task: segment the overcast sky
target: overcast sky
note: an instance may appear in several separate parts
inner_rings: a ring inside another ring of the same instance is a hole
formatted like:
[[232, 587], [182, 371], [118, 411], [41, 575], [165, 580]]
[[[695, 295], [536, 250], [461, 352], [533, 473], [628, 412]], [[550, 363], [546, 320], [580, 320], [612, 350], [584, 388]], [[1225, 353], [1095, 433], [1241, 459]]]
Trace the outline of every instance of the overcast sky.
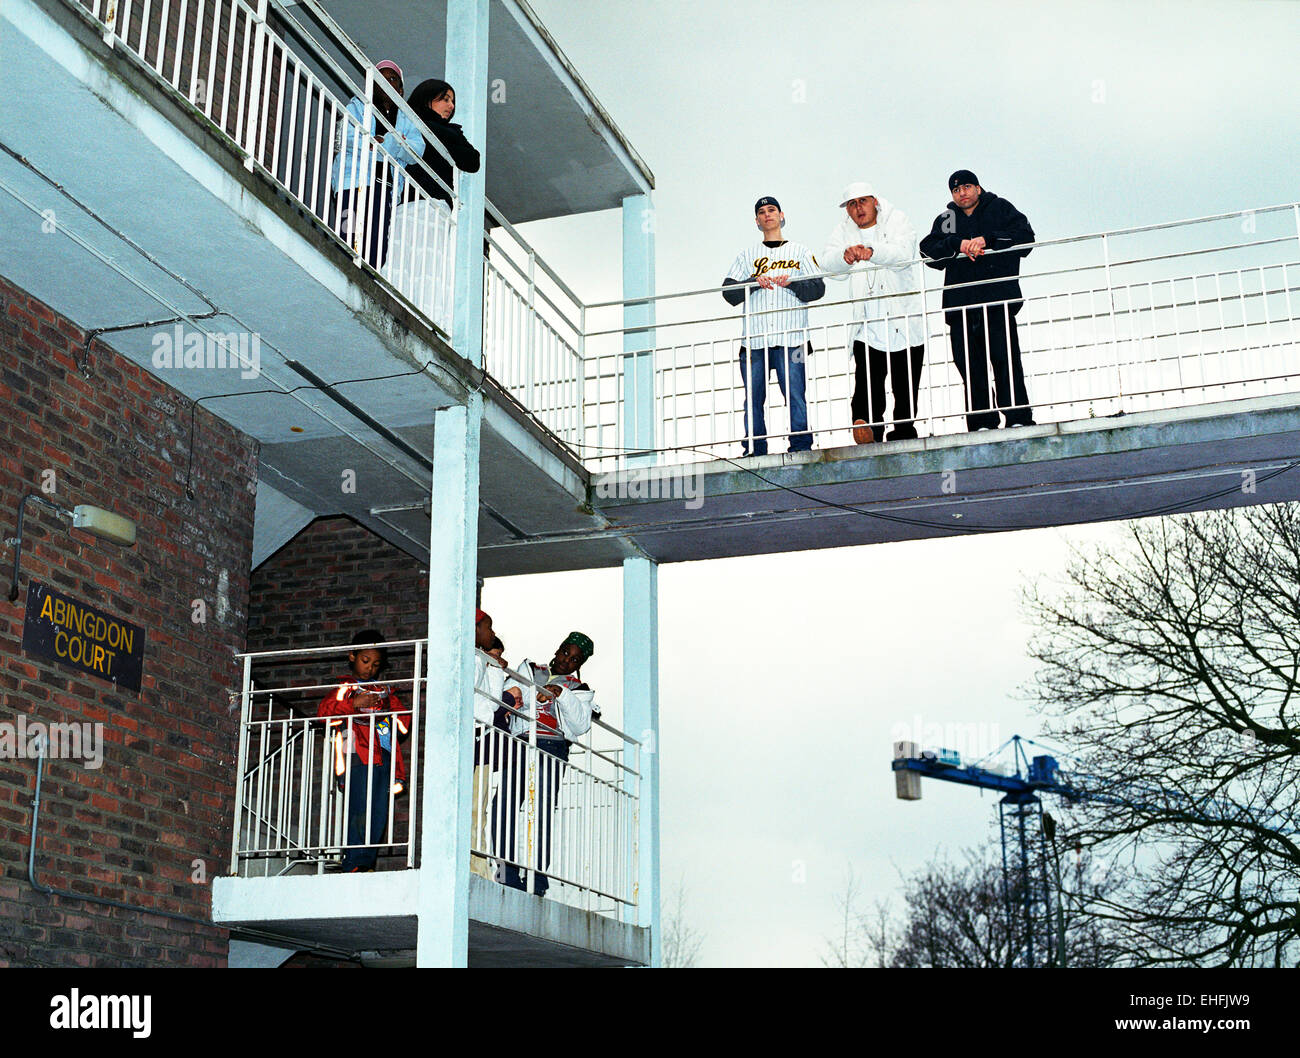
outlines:
[[[739, 248], [754, 239], [752, 202], [764, 193], [781, 199], [789, 236], [819, 248], [838, 216], [837, 191], [848, 181], [866, 178], [924, 229], [947, 202], [946, 175], [963, 166], [1026, 212], [1041, 239], [1279, 204], [1297, 199], [1300, 144], [1293, 48], [1300, 37], [1300, 3], [1135, 3], [701, 2], [697, 0], [530, 0], [540, 18], [656, 176], [657, 287], [660, 293], [717, 284]], [[835, 897], [851, 864], [866, 899], [898, 897], [900, 873], [990, 838], [996, 801], [976, 790], [929, 783], [919, 804], [894, 800], [890, 743], [901, 731], [955, 723], [985, 743], [1039, 731], [1021, 691], [1031, 677], [1020, 594], [1029, 581], [1059, 578], [1068, 546], [1115, 536], [1113, 526], [1039, 531], [670, 566], [660, 570], [662, 869], [666, 888], [685, 879], [690, 923], [704, 933], [707, 965], [814, 965], [835, 926]], [[621, 698], [621, 581], [617, 571], [490, 580], [483, 595], [513, 659], [547, 654], [573, 626], [592, 633], [598, 652], [583, 674], [607, 702]], [[620, 216], [609, 213], [530, 226], [527, 235], [581, 296], [591, 301], [619, 296]], [[541, 595], [559, 585], [569, 603]]]

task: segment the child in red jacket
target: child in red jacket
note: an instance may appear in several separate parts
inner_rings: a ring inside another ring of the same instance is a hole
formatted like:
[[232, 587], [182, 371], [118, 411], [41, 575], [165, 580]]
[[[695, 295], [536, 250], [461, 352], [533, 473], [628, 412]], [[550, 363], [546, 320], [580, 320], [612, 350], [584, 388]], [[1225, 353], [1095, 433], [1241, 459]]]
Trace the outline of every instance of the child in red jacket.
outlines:
[[344, 872], [372, 871], [377, 863], [378, 846], [385, 843], [390, 797], [404, 791], [405, 770], [399, 741], [408, 737], [411, 713], [402, 711], [398, 696], [389, 686], [374, 682], [385, 665], [387, 652], [371, 645], [383, 642], [378, 632], [366, 631], [357, 636], [350, 645], [357, 648], [348, 654], [349, 673], [340, 679], [338, 689], [320, 702], [317, 717], [328, 718], [333, 737], [328, 741], [336, 778], [347, 794], [347, 842], [342, 865]]

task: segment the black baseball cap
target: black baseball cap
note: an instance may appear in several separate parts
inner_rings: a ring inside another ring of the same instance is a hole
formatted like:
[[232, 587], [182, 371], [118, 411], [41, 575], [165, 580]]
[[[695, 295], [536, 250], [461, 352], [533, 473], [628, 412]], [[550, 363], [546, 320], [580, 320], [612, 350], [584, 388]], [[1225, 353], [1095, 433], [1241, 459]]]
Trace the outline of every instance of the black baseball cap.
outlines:
[[963, 169], [954, 172], [949, 178], [948, 186], [950, 191], [954, 190], [958, 187], [965, 184], [970, 184], [978, 186], [982, 186], [976, 175], [971, 170]]
[[766, 196], [761, 198], [755, 203], [754, 209], [755, 215], [762, 208], [769, 205], [774, 206], [778, 211], [782, 211], [779, 203], [773, 196]]

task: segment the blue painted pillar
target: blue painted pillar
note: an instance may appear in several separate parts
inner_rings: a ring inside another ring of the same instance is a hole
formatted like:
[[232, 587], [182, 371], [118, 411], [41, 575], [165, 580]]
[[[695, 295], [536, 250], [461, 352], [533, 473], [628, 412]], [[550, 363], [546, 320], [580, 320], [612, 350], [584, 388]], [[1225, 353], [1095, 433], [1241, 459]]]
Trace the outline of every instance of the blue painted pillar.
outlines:
[[[652, 327], [655, 320], [654, 303], [624, 306], [624, 351], [630, 355], [624, 357], [622, 418], [624, 425], [622, 446], [626, 449], [648, 450], [655, 447], [654, 365], [654, 330], [633, 330]], [[651, 196], [645, 194], [626, 197], [623, 203], [623, 299], [653, 296], [655, 292], [654, 213]], [[632, 466], [653, 462], [652, 457], [630, 458], [626, 464]]]
[[[659, 773], [657, 564], [639, 557], [624, 560], [623, 668], [624, 672], [624, 729], [641, 742], [638, 824], [636, 838], [638, 849], [638, 924], [651, 928], [651, 966], [661, 964], [659, 837]], [[653, 302], [624, 306], [625, 325], [622, 411], [624, 448], [647, 450], [655, 448], [654, 359], [654, 333], [652, 329], [655, 319]], [[654, 213], [650, 194], [625, 197], [623, 204], [623, 299], [653, 296], [655, 292]], [[625, 468], [654, 463], [653, 455], [624, 459]]]
[[458, 196], [460, 200], [457, 224], [452, 345], [455, 351], [477, 366], [483, 363], [483, 224], [485, 201], [485, 174], [492, 161], [486, 147], [488, 91], [488, 58], [489, 0], [447, 0], [447, 33], [444, 77], [456, 92], [456, 122], [462, 124], [467, 140], [480, 151], [482, 166], [477, 174], [459, 174]]
[[419, 820], [421, 852], [416, 911], [418, 919], [417, 966], [463, 967], [467, 964], [472, 765], [473, 622], [476, 594], [480, 435], [482, 418], [482, 397], [472, 393], [466, 404], [435, 411], [429, 576], [427, 682], [422, 701], [425, 737], [420, 747]]
[[634, 836], [638, 846], [638, 924], [651, 928], [651, 966], [658, 967], [661, 962], [659, 783], [658, 641], [657, 564], [646, 558], [636, 557], [623, 560], [624, 611], [623, 615], [624, 729], [641, 743], [638, 830]]

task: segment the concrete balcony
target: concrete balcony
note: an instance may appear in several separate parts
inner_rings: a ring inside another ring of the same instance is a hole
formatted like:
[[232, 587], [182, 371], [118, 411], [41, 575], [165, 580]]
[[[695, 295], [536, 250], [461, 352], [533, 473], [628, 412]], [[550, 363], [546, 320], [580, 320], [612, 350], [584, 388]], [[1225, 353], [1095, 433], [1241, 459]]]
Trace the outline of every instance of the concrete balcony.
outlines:
[[[277, 943], [289, 944], [293, 940], [361, 954], [364, 962], [414, 966], [418, 924], [414, 912], [421, 873], [418, 869], [364, 874], [268, 878], [218, 878], [213, 881], [212, 921], [250, 936], [274, 935]], [[474, 967], [605, 967], [649, 965], [650, 958], [649, 929], [507, 888], [473, 875], [469, 880], [469, 966]]]
[[[440, 884], [450, 871], [422, 879], [421, 854], [429, 824], [423, 818], [427, 697], [424, 640], [382, 644], [387, 663], [382, 681], [318, 684], [309, 674], [340, 663], [349, 646], [261, 652], [245, 655], [231, 876], [214, 881], [213, 920], [248, 938], [272, 938], [275, 945], [323, 948], [398, 966], [416, 959], [421, 885]], [[473, 737], [478, 764], [467, 854], [485, 870], [517, 869], [523, 891], [469, 872], [465, 878], [469, 903], [469, 965], [649, 965], [650, 930], [640, 926], [638, 836], [643, 767], [640, 743], [595, 717], [588, 732], [571, 731], [563, 761], [539, 747], [537, 711], [515, 711], [514, 733], [476, 718]], [[476, 694], [492, 712], [510, 713], [499, 694], [508, 685], [522, 688], [520, 703], [531, 703], [538, 688], [526, 675], [493, 667], [496, 681], [481, 676]], [[362, 766], [383, 737], [394, 749], [383, 772]], [[369, 711], [373, 691], [387, 703], [379, 712]]]

